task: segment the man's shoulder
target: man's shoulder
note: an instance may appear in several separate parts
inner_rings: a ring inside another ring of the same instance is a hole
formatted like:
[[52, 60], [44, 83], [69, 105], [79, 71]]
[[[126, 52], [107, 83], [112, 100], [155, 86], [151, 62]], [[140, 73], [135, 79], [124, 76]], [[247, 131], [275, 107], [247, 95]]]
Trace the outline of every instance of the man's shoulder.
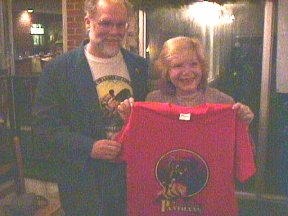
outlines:
[[72, 67], [77, 62], [82, 59], [85, 59], [84, 52], [83, 54], [83, 49], [80, 47], [64, 53], [56, 57], [47, 64], [47, 67], [50, 68], [55, 68], [55, 67], [59, 69], [59, 68], [63, 69]]
[[146, 59], [142, 57], [137, 54], [127, 50], [128, 49], [121, 48], [122, 55], [124, 56], [124, 59], [133, 59], [135, 61], [140, 62], [147, 63], [147, 60]]
[[219, 90], [215, 88], [207, 87], [205, 96], [208, 103], [226, 103], [230, 104], [235, 102], [234, 101], [232, 97]]
[[61, 55], [57, 56], [54, 60], [55, 62], [59, 62], [72, 60], [72, 61], [78, 58], [80, 58], [78, 57], [82, 54], [83, 50], [80, 46], [79, 48], [76, 48], [70, 51], [66, 52]]

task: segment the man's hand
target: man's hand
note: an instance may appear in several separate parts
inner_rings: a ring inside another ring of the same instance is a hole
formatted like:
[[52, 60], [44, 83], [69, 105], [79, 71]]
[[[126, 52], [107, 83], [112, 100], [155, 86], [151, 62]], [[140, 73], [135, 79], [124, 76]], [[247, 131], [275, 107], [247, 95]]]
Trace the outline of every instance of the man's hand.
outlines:
[[121, 152], [122, 146], [121, 144], [115, 141], [111, 140], [99, 140], [94, 143], [90, 156], [95, 159], [101, 159], [110, 160], [112, 161], [118, 157], [120, 153]]
[[240, 120], [244, 121], [248, 124], [250, 124], [254, 118], [254, 114], [249, 107], [241, 103], [235, 103], [232, 107], [232, 109], [237, 110], [237, 115]]
[[134, 104], [134, 98], [130, 98], [128, 99], [127, 99], [120, 103], [120, 105], [118, 105], [118, 109], [117, 109], [120, 116], [124, 122], [127, 122], [129, 118], [131, 112], [131, 108]]

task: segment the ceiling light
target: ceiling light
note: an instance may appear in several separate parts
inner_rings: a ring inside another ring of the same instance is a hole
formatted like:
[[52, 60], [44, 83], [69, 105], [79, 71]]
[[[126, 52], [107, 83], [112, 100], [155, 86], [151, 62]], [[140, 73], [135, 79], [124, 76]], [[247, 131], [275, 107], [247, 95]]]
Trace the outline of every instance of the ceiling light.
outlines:
[[34, 12], [33, 8], [28, 8], [27, 11], [29, 13], [33, 13]]

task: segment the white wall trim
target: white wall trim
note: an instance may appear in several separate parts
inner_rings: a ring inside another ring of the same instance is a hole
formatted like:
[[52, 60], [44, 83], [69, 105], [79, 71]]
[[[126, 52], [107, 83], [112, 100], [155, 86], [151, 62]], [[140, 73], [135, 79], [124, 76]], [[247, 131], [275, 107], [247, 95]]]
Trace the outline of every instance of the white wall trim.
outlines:
[[270, 106], [271, 79], [272, 69], [273, 40], [274, 30], [275, 2], [270, 0], [266, 0], [265, 4], [264, 27], [263, 47], [262, 62], [262, 75], [261, 82], [260, 105], [259, 118], [258, 141], [259, 145], [258, 145], [256, 157], [257, 168], [256, 179], [256, 188], [258, 197], [261, 198], [263, 192], [265, 187], [265, 171], [267, 155], [267, 145], [268, 141], [267, 139], [269, 118]]
[[278, 20], [277, 47], [277, 54], [276, 75], [276, 91], [280, 93], [288, 93], [288, 74], [287, 70], [288, 66], [288, 40], [287, 42], [288, 34], [288, 0], [278, 0]]
[[146, 44], [147, 46], [146, 37], [146, 12], [142, 10], [139, 10], [139, 55], [145, 58], [146, 58]]

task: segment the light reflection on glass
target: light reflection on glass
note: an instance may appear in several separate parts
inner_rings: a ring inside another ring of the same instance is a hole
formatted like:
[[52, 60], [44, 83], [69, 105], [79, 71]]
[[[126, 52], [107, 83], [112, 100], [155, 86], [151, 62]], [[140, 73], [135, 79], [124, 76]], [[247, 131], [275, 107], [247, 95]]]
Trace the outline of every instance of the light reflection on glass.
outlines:
[[188, 18], [200, 24], [200, 25], [213, 26], [232, 23], [235, 19], [235, 17], [232, 13], [232, 12], [226, 9], [225, 6], [222, 6], [216, 3], [208, 2], [204, 1], [206, 2], [199, 2], [189, 5], [185, 13]]

